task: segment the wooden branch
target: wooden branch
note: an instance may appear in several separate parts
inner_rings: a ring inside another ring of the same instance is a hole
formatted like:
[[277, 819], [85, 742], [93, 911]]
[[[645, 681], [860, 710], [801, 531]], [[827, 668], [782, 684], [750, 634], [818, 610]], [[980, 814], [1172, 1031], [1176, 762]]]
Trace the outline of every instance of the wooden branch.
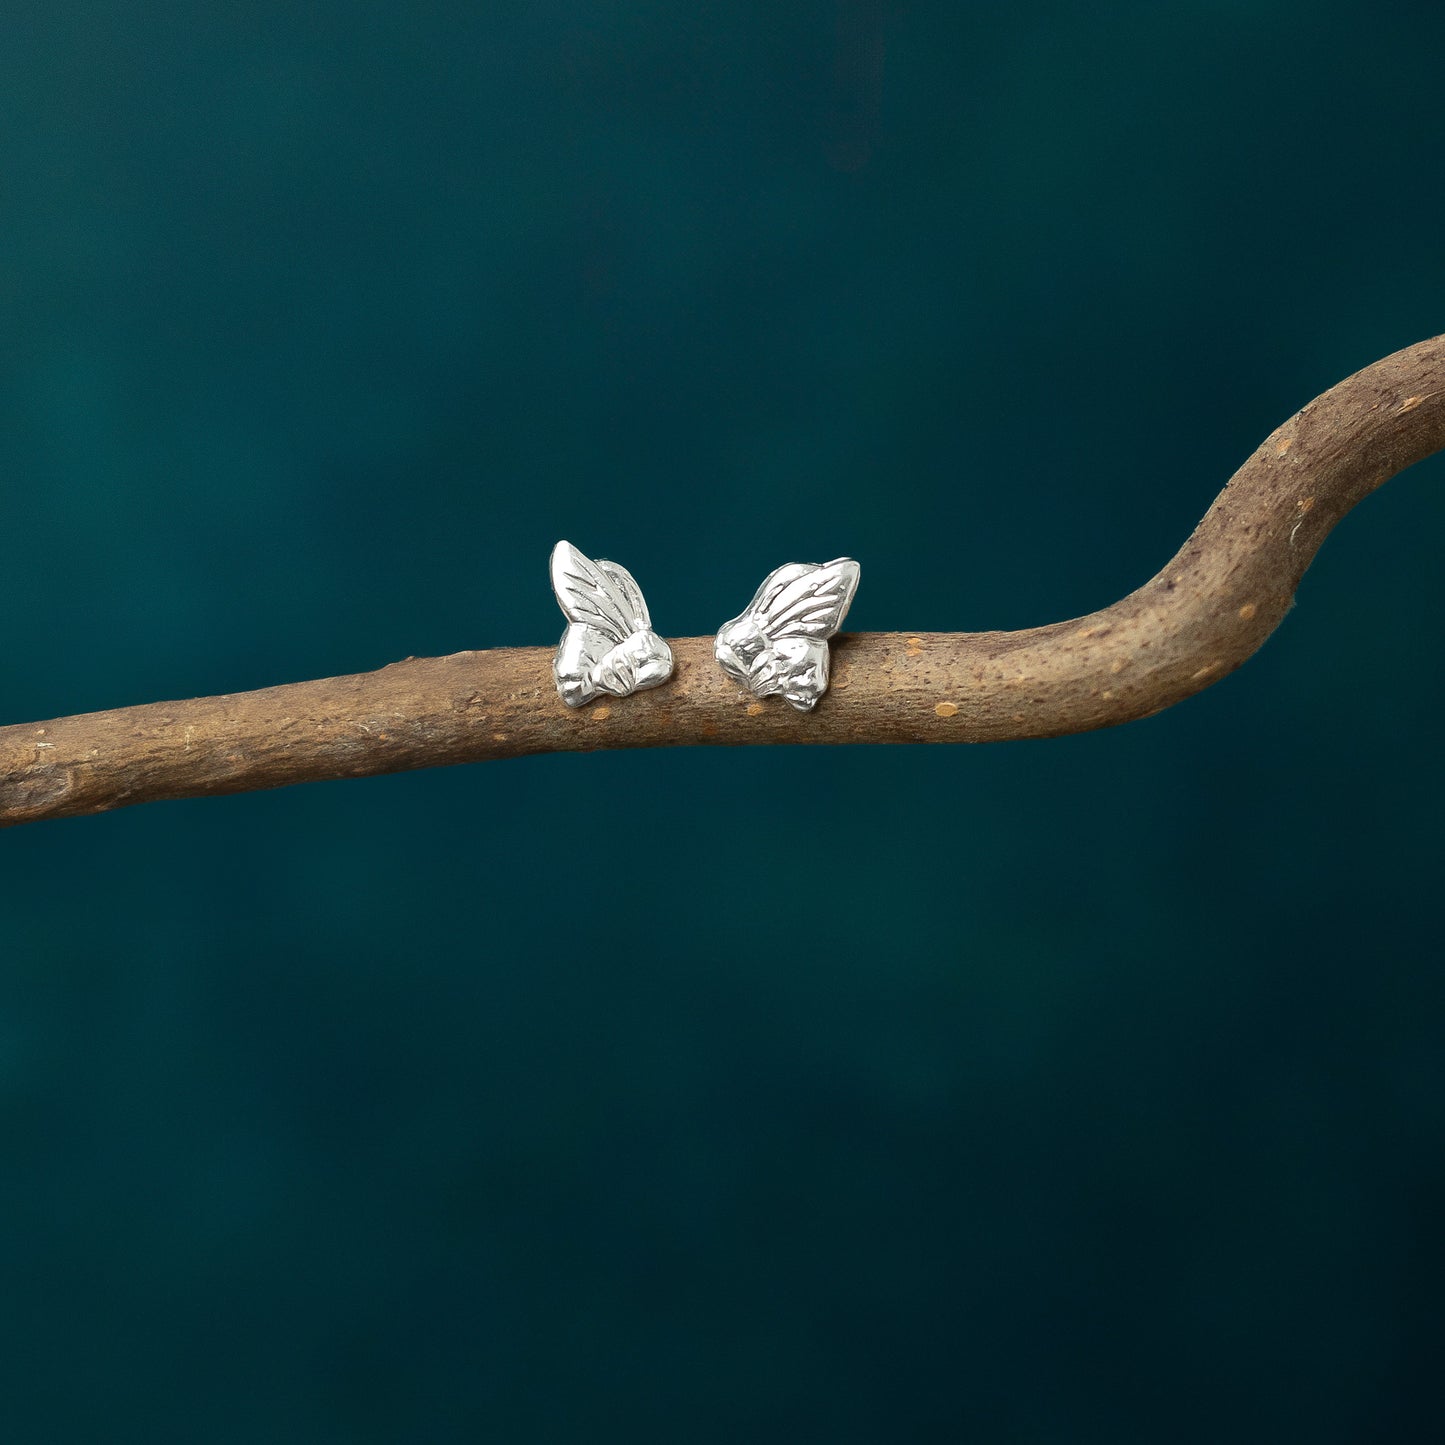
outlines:
[[1087, 617], [1018, 632], [856, 634], [835, 639], [832, 687], [813, 714], [799, 714], [780, 699], [761, 704], [728, 680], [712, 659], [712, 638], [674, 640], [676, 676], [661, 688], [571, 711], [560, 702], [551, 678], [552, 647], [502, 649], [399, 662], [375, 672], [188, 701], [140, 706], [0, 729], [0, 825], [92, 813], [141, 802], [225, 793], [545, 752], [700, 744], [970, 742], [1046, 737], [1110, 726], [1156, 713], [1217, 681], [1249, 658], [1283, 619], [1303, 572], [1328, 533], [1352, 507], [1391, 476], [1445, 446], [1445, 336], [1399, 351], [1332, 388], [1275, 431], [1238, 471], [1180, 551], [1156, 577], [1120, 601]]

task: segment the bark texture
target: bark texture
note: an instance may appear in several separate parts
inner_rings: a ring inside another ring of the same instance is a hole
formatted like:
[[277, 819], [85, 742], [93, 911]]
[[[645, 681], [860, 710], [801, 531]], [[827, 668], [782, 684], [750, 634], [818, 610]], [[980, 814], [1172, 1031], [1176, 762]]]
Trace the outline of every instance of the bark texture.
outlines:
[[551, 675], [553, 647], [508, 648], [399, 662], [375, 672], [180, 702], [161, 703], [0, 728], [0, 826], [98, 812], [140, 802], [217, 794], [546, 752], [701, 744], [975, 742], [1045, 737], [1111, 726], [1155, 713], [1220, 680], [1254, 653], [1287, 613], [1300, 579], [1325, 537], [1345, 513], [1391, 476], [1445, 446], [1445, 338], [1437, 336], [1378, 362], [1326, 392], [1275, 431], [1240, 468], [1175, 557], [1154, 578], [1118, 602], [1086, 617], [1017, 632], [852, 634], [834, 639], [832, 687], [813, 714], [798, 714], [779, 698], [760, 704], [725, 677], [712, 658], [712, 638], [675, 639], [676, 676], [658, 689], [569, 711], [556, 695]]

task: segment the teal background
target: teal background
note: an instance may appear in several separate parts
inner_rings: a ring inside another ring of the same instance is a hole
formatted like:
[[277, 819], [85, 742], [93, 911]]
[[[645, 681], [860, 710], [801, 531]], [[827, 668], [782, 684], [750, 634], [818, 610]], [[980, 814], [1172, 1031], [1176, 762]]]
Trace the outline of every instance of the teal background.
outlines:
[[[124, 811], [7, 832], [0, 841], [0, 1428], [5, 1442], [706, 1441], [1391, 1441], [1444, 1439], [1445, 996], [1438, 937], [1442, 460], [1432, 459], [1372, 497], [1325, 546], [1281, 632], [1237, 676], [1151, 721], [1078, 739], [976, 748], [709, 750], [550, 757]], [[0, 6], [0, 723], [369, 669], [407, 655], [550, 641], [561, 631], [544, 564], [559, 535], [635, 569], [667, 634], [712, 632], [782, 560], [860, 557], [856, 629], [1012, 629], [1091, 611], [1143, 582], [1173, 552], [1241, 459], [1299, 406], [1363, 364], [1445, 328], [1445, 12], [1433, 5], [700, 3], [11, 3]]]

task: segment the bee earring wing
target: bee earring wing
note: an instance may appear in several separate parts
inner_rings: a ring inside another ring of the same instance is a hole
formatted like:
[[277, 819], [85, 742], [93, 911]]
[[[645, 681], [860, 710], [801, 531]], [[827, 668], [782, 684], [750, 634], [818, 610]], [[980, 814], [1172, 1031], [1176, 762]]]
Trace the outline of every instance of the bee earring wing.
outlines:
[[592, 561], [566, 541], [559, 542], [552, 553], [550, 568], [554, 594], [569, 623], [554, 662], [554, 675], [560, 696], [569, 707], [580, 707], [601, 692], [620, 697], [665, 682], [672, 672], [672, 656], [667, 644], [651, 630], [650, 614], [640, 588], [628, 570], [606, 560]]
[[781, 695], [799, 711], [810, 711], [829, 686], [829, 640], [839, 629], [858, 588], [860, 565], [849, 557], [822, 564], [791, 564], [778, 568], [766, 578], [746, 611], [722, 627], [715, 642], [715, 656], [725, 671], [759, 697]]
[[559, 541], [553, 551], [550, 562], [551, 581], [559, 606], [570, 623], [596, 628], [619, 643], [638, 628], [650, 628], [650, 618], [640, 590], [629, 572], [615, 564], [604, 561], [594, 562], [566, 541]]
[[860, 574], [859, 563], [847, 557], [823, 564], [790, 564], [775, 571], [764, 581], [748, 610], [759, 618], [768, 634], [776, 638], [805, 637], [826, 640], [838, 631], [856, 592]]

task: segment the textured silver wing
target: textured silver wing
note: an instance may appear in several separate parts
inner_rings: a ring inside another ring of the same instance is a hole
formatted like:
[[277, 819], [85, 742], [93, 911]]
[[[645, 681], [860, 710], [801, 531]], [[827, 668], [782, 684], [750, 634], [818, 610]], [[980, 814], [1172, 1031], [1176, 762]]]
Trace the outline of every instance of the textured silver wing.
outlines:
[[569, 621], [554, 662], [554, 674], [560, 697], [570, 707], [580, 707], [601, 692], [620, 697], [642, 689], [656, 686], [670, 678], [674, 661], [669, 646], [651, 630], [650, 615], [640, 587], [627, 569], [606, 560], [593, 561], [563, 540], [553, 550], [550, 567], [552, 583], [559, 605]]
[[859, 581], [860, 570], [858, 562], [848, 558], [841, 558], [825, 564], [790, 564], [774, 571], [763, 583], [748, 610], [756, 616], [762, 631], [771, 638], [809, 637], [827, 640], [837, 632], [850, 606]]
[[860, 566], [854, 559], [842, 558], [823, 564], [789, 564], [774, 571], [763, 582], [747, 610], [720, 630], [715, 642], [715, 656], [725, 671], [759, 697], [781, 695], [798, 710], [811, 710], [829, 686], [829, 639], [837, 632], [849, 608], [859, 582]]
[[566, 541], [559, 541], [553, 551], [550, 564], [552, 586], [560, 607], [570, 622], [599, 629], [618, 643], [639, 630], [650, 630], [650, 618], [639, 587], [629, 572], [618, 565], [607, 561], [594, 562]]

